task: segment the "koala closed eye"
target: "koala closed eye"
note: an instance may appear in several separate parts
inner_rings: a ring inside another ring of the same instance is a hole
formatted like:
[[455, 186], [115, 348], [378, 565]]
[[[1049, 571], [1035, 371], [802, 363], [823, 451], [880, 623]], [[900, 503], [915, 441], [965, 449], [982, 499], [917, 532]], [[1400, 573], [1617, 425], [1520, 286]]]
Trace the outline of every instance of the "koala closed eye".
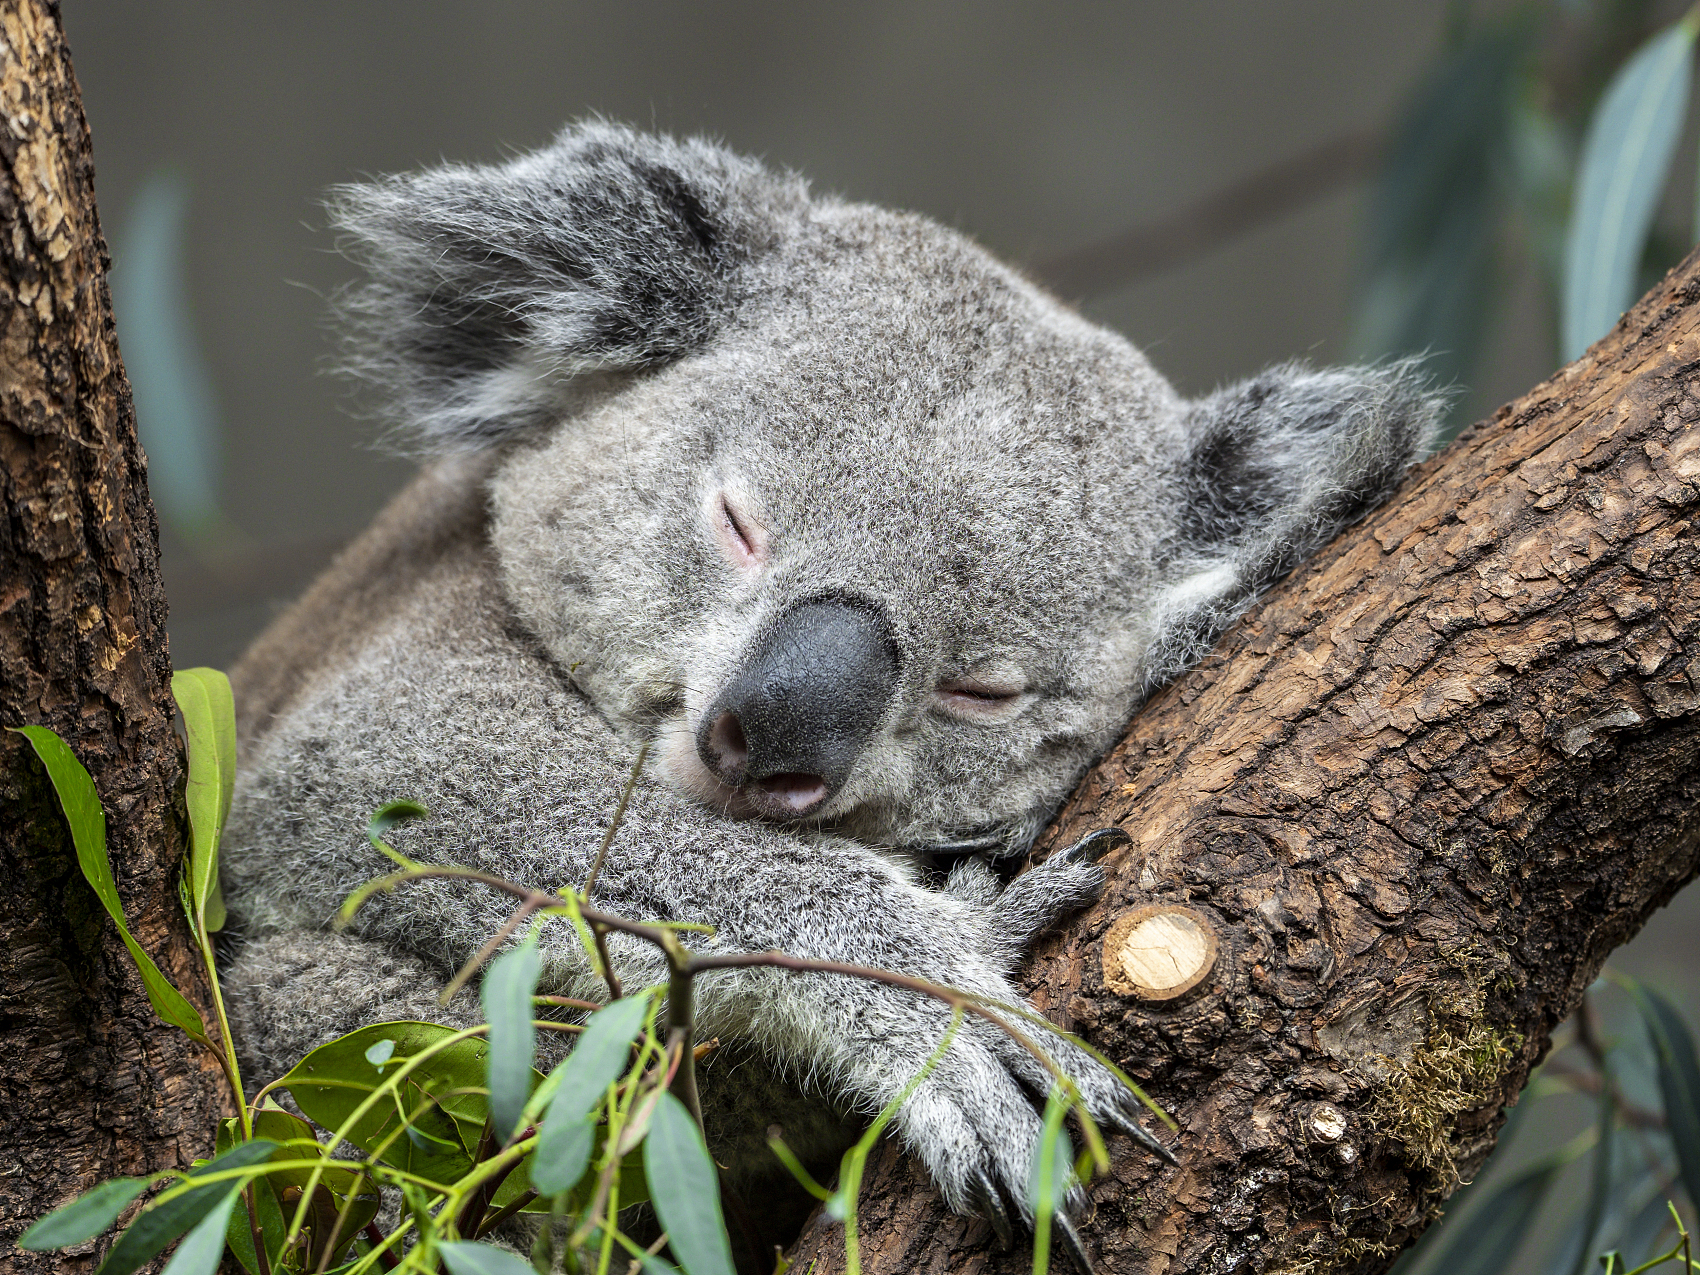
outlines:
[[934, 688], [932, 703], [947, 716], [969, 722], [992, 724], [1007, 721], [1018, 715], [1032, 700], [1023, 680], [964, 675], [944, 679]]
[[728, 561], [740, 571], [753, 572], [760, 569], [767, 561], [769, 554], [768, 536], [752, 518], [740, 511], [731, 494], [723, 489], [711, 495], [711, 518], [717, 541]]

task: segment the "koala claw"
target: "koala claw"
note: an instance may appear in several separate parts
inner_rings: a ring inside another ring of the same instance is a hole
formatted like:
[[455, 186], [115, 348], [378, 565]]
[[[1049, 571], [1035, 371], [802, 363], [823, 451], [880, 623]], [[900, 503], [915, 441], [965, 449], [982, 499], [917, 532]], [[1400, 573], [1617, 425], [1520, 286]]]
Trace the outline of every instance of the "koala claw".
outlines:
[[983, 1171], [976, 1170], [971, 1173], [968, 1183], [969, 1197], [976, 1211], [988, 1221], [997, 1235], [1003, 1249], [1008, 1250], [1014, 1241], [1013, 1223], [998, 1188]]
[[1113, 1128], [1126, 1135], [1170, 1166], [1178, 1166], [1179, 1162], [1172, 1152], [1135, 1118], [1123, 1112], [1115, 1111], [1107, 1117], [1106, 1122]]
[[1055, 858], [1070, 862], [1097, 863], [1114, 850], [1124, 845], [1131, 844], [1132, 838], [1123, 828], [1111, 826], [1087, 834], [1071, 846], [1058, 853]]
[[1060, 1210], [1053, 1216], [1052, 1233], [1058, 1247], [1065, 1251], [1081, 1275], [1093, 1275], [1093, 1267], [1080, 1236], [1067, 1214]]

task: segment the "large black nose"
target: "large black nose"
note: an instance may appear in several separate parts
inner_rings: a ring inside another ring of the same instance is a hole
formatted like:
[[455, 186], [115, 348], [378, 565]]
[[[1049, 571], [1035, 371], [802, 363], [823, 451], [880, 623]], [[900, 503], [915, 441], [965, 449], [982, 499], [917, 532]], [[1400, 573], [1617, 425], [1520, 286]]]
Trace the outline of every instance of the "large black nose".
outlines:
[[695, 740], [699, 757], [725, 784], [740, 788], [760, 812], [779, 819], [809, 815], [840, 789], [884, 713], [896, 683], [897, 653], [886, 619], [871, 606], [837, 597], [801, 603], [786, 611], [762, 637], [704, 715]]

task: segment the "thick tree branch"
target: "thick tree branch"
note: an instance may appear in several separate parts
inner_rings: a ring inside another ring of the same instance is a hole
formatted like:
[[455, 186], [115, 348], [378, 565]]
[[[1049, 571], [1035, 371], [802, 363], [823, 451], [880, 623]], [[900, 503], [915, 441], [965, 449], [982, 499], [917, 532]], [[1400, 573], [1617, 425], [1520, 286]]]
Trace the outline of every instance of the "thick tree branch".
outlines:
[[[175, 805], [182, 767], [172, 719], [156, 528], [129, 393], [115, 342], [106, 283], [106, 255], [94, 203], [90, 142], [56, 7], [36, 0], [0, 0], [0, 396], [0, 725], [41, 724], [56, 730], [91, 771], [108, 813], [108, 848], [136, 936], [186, 993], [208, 1006], [171, 872], [181, 849]], [[226, 1103], [216, 1063], [153, 1014], [124, 947], [80, 875], [50, 785], [21, 736], [0, 734], [0, 1271], [93, 1270], [101, 1243], [66, 1253], [24, 1254], [11, 1243], [29, 1222], [106, 1177], [180, 1166], [211, 1147], [211, 1115]]]
[[[1038, 954], [1029, 973], [1033, 997], [1059, 1023], [1084, 1033], [1150, 1088], [1181, 1123], [1176, 1170], [1124, 1146], [1083, 1229], [1101, 1272], [1379, 1271], [1492, 1148], [1503, 1111], [1601, 966], [1697, 869], [1700, 853], [1700, 666], [1692, 666], [1700, 621], [1700, 385], [1700, 253], [1667, 278], [1583, 359], [1468, 432], [1413, 476], [1397, 498], [1290, 578], [1226, 637], [1208, 662], [1156, 697], [1063, 811], [1045, 845], [1057, 846], [1098, 825], [1122, 824], [1135, 841], [1111, 857], [1107, 896]], [[988, 1225], [948, 1214], [916, 1165], [889, 1146], [863, 1192], [862, 1251], [865, 1272], [1028, 1270], [1027, 1251], [1000, 1252]], [[791, 1256], [816, 1275], [843, 1270], [842, 1228], [817, 1213]], [[1153, 943], [1179, 966], [1210, 964], [1198, 986], [1168, 1000], [1149, 984], [1186, 981], [1153, 965]], [[1129, 930], [1142, 907], [1169, 914], [1168, 930]], [[1216, 940], [1215, 960], [1185, 937], [1189, 918]]]

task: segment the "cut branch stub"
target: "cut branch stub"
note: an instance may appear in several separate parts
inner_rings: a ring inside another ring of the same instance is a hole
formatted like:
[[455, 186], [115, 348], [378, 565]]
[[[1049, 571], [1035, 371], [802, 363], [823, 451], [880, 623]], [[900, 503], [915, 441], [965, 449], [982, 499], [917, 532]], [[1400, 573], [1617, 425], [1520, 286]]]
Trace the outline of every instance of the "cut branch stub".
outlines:
[[1195, 910], [1179, 905], [1150, 905], [1125, 913], [1112, 923], [1102, 943], [1102, 960], [1106, 984], [1115, 992], [1153, 1002], [1176, 999], [1199, 985], [1213, 970], [1219, 949], [1210, 921]]

